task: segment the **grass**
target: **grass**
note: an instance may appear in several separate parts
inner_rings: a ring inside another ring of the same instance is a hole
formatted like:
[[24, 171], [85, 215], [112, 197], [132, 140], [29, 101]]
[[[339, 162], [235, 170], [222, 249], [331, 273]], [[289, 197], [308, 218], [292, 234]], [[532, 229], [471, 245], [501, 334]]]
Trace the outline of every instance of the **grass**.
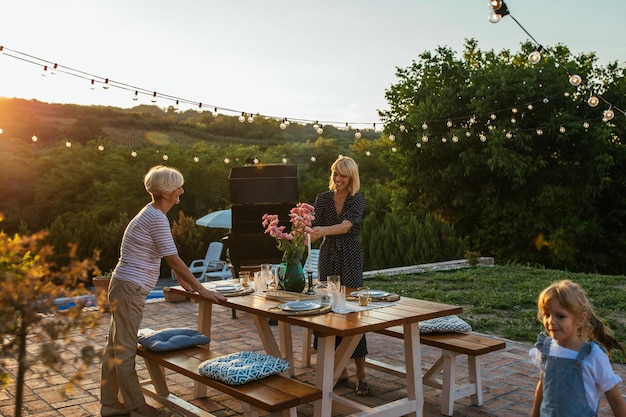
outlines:
[[[537, 317], [537, 297], [542, 290], [553, 282], [564, 279], [570, 279], [584, 288], [596, 312], [613, 330], [617, 339], [626, 347], [626, 276], [574, 273], [515, 265], [505, 265], [492, 267], [475, 267], [456, 270], [387, 276], [379, 274], [367, 280], [366, 284], [371, 288], [388, 291], [404, 296], [463, 306], [463, 312], [460, 316], [469, 323], [475, 331], [499, 336], [512, 340], [533, 343], [543, 327]], [[625, 359], [621, 352], [614, 352], [613, 359], [623, 363]]]

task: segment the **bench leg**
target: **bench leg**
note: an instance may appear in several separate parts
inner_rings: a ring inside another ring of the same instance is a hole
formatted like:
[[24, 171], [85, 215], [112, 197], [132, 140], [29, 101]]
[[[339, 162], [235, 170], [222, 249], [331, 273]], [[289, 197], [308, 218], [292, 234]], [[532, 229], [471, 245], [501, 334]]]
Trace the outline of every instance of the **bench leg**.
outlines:
[[475, 394], [471, 395], [471, 404], [480, 406], [483, 404], [482, 389], [482, 383], [480, 363], [480, 358], [476, 356], [469, 356], [468, 361], [469, 377], [470, 383], [473, 383], [476, 391]]
[[144, 360], [146, 367], [148, 371], [153, 385], [157, 394], [166, 398], [170, 394], [166, 381], [165, 376], [165, 372], [164, 368], [159, 365], [148, 360]]
[[456, 368], [456, 354], [448, 351], [442, 351], [443, 363], [443, 379], [442, 390], [441, 413], [452, 417], [454, 408], [455, 394]]
[[256, 407], [254, 407], [247, 403], [242, 401], [242, 405], [244, 410], [243, 416], [246, 417], [259, 417], [259, 409]]

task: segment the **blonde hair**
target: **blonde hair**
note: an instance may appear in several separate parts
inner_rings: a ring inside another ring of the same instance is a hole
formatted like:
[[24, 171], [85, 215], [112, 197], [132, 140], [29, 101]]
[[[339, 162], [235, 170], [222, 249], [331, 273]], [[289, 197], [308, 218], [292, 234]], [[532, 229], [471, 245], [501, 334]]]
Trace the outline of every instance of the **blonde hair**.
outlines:
[[343, 176], [350, 177], [349, 192], [352, 197], [360, 190], [360, 182], [358, 165], [351, 157], [341, 156], [331, 165], [331, 172], [329, 182], [329, 190], [336, 190], [336, 185], [333, 177], [333, 173], [336, 172]]
[[[596, 314], [584, 290], [577, 284], [569, 280], [562, 280], [552, 284], [543, 290], [539, 296], [537, 301], [538, 309], [538, 319], [543, 322], [544, 313], [547, 309], [547, 305], [552, 301], [556, 300], [581, 323], [580, 331], [580, 335], [588, 339], [597, 341], [605, 347], [609, 352], [613, 349], [618, 349], [624, 351], [623, 347], [612, 335], [612, 331]], [[587, 320], [582, 323], [583, 313], [587, 313]]]
[[144, 186], [147, 192], [156, 200], [162, 198], [164, 193], [169, 193], [183, 186], [184, 182], [184, 177], [177, 169], [161, 165], [151, 167], [144, 177]]

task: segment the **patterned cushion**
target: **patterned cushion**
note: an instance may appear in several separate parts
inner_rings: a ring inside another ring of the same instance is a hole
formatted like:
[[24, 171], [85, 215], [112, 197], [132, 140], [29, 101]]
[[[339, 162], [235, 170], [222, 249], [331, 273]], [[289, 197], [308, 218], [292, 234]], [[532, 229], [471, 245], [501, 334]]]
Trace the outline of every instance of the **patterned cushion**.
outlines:
[[472, 329], [470, 325], [456, 315], [452, 315], [423, 321], [419, 323], [420, 333], [433, 333], [438, 332], [442, 333], [449, 332], [468, 333], [472, 331]]
[[196, 330], [185, 328], [168, 328], [143, 335], [138, 338], [138, 342], [146, 348], [155, 351], [165, 351], [178, 349], [210, 343], [210, 339]]
[[271, 375], [283, 372], [289, 368], [290, 364], [286, 360], [257, 352], [243, 351], [208, 360], [200, 364], [198, 368], [200, 374], [206, 377], [218, 380], [230, 385], [239, 385]]

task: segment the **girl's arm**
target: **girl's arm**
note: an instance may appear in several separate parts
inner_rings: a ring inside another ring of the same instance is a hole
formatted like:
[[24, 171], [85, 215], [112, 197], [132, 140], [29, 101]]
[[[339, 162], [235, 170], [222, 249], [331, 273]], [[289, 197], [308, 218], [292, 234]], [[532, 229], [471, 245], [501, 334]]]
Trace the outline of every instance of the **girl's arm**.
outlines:
[[605, 394], [614, 416], [617, 417], [626, 417], [626, 404], [619, 390], [619, 383], [605, 393]]
[[536, 388], [535, 393], [534, 401], [530, 416], [531, 417], [539, 417], [540, 415], [540, 409], [543, 398], [542, 381], [542, 379], [540, 378]]

